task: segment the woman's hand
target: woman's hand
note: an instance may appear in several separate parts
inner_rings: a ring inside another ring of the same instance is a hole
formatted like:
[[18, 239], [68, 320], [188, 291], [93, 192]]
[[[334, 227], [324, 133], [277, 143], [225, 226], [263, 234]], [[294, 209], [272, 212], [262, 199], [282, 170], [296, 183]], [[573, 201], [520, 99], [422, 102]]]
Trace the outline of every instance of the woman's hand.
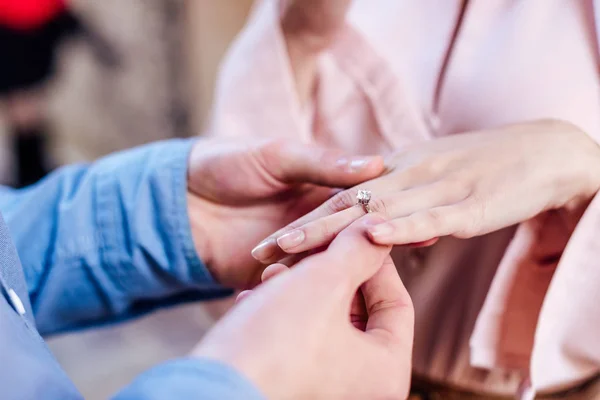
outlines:
[[529, 219], [545, 211], [566, 207], [576, 209], [587, 204], [600, 188], [600, 149], [595, 142], [575, 126], [561, 121], [538, 121], [491, 130], [457, 135], [419, 144], [399, 152], [388, 160], [389, 173], [352, 189], [341, 192], [314, 211], [294, 222], [262, 242], [252, 254], [259, 260], [268, 264], [285, 255], [299, 253], [328, 244], [344, 227], [364, 214], [364, 209], [355, 205], [358, 188], [372, 191], [371, 210], [387, 215], [388, 221], [373, 227], [369, 231], [372, 240], [380, 244], [432, 243], [438, 237], [451, 235], [460, 238], [468, 238], [485, 234]]

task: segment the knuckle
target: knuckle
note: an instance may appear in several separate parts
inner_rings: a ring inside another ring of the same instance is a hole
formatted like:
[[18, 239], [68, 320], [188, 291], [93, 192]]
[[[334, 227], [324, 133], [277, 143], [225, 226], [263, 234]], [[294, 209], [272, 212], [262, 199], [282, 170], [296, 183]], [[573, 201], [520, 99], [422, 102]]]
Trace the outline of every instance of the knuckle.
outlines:
[[333, 196], [327, 203], [327, 208], [330, 213], [336, 213], [344, 210], [354, 205], [357, 193], [357, 189], [350, 189], [338, 193]]
[[457, 176], [452, 176], [445, 179], [443, 189], [447, 194], [447, 200], [453, 202], [462, 200], [469, 196], [471, 192], [471, 186], [469, 181], [461, 177]]
[[445, 221], [444, 216], [442, 212], [438, 209], [430, 209], [425, 212], [425, 219], [427, 223], [428, 230], [435, 232], [439, 232], [444, 229]]
[[481, 234], [486, 211], [485, 212], [486, 202], [482, 199], [475, 196], [465, 204], [462, 214], [464, 214], [463, 220], [464, 224], [463, 228], [456, 232], [455, 236], [462, 239], [469, 239]]
[[419, 233], [419, 214], [413, 214], [408, 217], [404, 219], [404, 223], [402, 227], [403, 235], [407, 239], [411, 240]]
[[425, 157], [421, 163], [421, 167], [426, 174], [430, 176], [439, 176], [444, 173], [447, 169], [449, 163], [446, 158], [438, 154], [432, 154]]
[[336, 149], [325, 148], [319, 147], [311, 147], [310, 149], [313, 154], [316, 154], [315, 159], [321, 166], [338, 166], [339, 161], [345, 158], [345, 156], [343, 152]]
[[264, 157], [268, 159], [278, 158], [285, 150], [287, 143], [284, 139], [270, 139], [265, 142], [259, 147]]
[[369, 202], [369, 206], [372, 211], [378, 213], [385, 215], [383, 216], [388, 216], [388, 201], [384, 199], [380, 198], [374, 198]]
[[281, 160], [285, 158], [286, 148], [288, 144], [282, 139], [270, 139], [257, 146], [254, 151], [256, 161], [258, 162], [260, 166], [270, 173], [276, 173], [281, 170]]
[[474, 203], [473, 208], [473, 216], [472, 223], [473, 227], [479, 230], [483, 227], [487, 212], [487, 208], [488, 200], [480, 196]]
[[465, 227], [457, 231], [454, 235], [456, 238], [463, 239], [470, 239], [476, 236], [475, 229], [470, 226], [465, 226]]
[[[322, 223], [318, 223], [311, 228], [307, 229], [307, 237], [311, 237], [318, 242], [321, 242], [326, 239], [334, 236], [334, 232], [333, 228], [330, 222], [328, 222], [326, 218]], [[312, 231], [311, 234], [308, 234], [309, 231]], [[315, 225], [314, 223], [310, 225]]]
[[431, 239], [432, 237], [439, 236], [443, 233], [445, 226], [444, 217], [440, 211], [436, 209], [430, 209], [422, 211], [413, 214], [405, 220], [405, 226], [403, 226], [403, 230], [407, 239], [410, 241], [419, 241]]

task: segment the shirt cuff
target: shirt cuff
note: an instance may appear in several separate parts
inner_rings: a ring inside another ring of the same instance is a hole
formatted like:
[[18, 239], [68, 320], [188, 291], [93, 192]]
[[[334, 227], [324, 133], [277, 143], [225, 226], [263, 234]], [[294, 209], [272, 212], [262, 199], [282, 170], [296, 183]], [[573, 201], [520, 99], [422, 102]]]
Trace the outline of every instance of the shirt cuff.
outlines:
[[127, 387], [115, 396], [112, 400], [169, 400], [176, 399], [181, 400], [201, 398], [205, 400], [221, 400], [225, 399], [232, 400], [242, 399], [247, 400], [265, 400], [264, 395], [248, 380], [230, 366], [213, 360], [185, 358], [165, 363], [144, 373], [137, 378]]
[[132, 301], [145, 301], [160, 300], [170, 296], [175, 296], [185, 291], [196, 291], [200, 299], [220, 296], [231, 293], [214, 280], [195, 249], [188, 213], [187, 190], [188, 158], [195, 141], [191, 140], [171, 140], [152, 144], [109, 157], [100, 162], [104, 164], [97, 166], [102, 172], [98, 178], [97, 195], [97, 224], [102, 246], [101, 254], [102, 268], [98, 273], [97, 279], [106, 290], [114, 308], [117, 312], [130, 305]]
[[172, 213], [173, 217], [173, 221], [176, 221], [176, 234], [179, 240], [185, 263], [188, 267], [192, 281], [219, 288], [221, 287], [214, 279], [199, 256], [194, 243], [188, 210], [187, 198], [188, 162], [191, 149], [198, 139], [191, 139], [181, 142], [181, 149], [174, 149], [173, 170], [173, 185], [172, 190], [174, 201], [174, 207]]

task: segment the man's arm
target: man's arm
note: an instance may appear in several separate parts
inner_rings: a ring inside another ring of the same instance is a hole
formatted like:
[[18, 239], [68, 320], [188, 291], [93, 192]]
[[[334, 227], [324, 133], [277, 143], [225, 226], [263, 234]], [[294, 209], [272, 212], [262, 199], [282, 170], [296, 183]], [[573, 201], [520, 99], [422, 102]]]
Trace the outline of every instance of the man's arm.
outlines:
[[89, 166], [74, 166], [63, 168], [38, 184], [22, 190], [0, 189], [0, 208], [12, 234], [22, 262], [38, 329], [45, 334], [126, 318], [151, 310], [160, 299], [171, 297], [172, 302], [220, 294], [224, 292], [212, 279], [197, 255], [192, 240], [186, 204], [188, 154], [192, 145], [191, 141], [173, 140], [149, 145], [109, 156]]
[[265, 398], [253, 384], [231, 367], [219, 362], [206, 359], [190, 358], [177, 360], [160, 365], [144, 373], [137, 378], [127, 387], [115, 396], [113, 400], [156, 400], [187, 399], [220, 400], [224, 399], [264, 400]]
[[[354, 398], [391, 399], [406, 398], [410, 384], [414, 315], [411, 299], [400, 279], [389, 255], [392, 246], [375, 246], [367, 239], [366, 228], [384, 221], [383, 217], [372, 213], [354, 223], [335, 238], [327, 250], [310, 256], [289, 268], [282, 264], [274, 264], [264, 271], [262, 284], [238, 300], [238, 304], [209, 332], [192, 352], [193, 358], [170, 362], [144, 373], [118, 395], [115, 400], [211, 399], [326, 399], [330, 400]], [[356, 296], [358, 290], [364, 297], [364, 309], [358, 314], [352, 314], [348, 307]], [[362, 325], [349, 323], [359, 317]]]

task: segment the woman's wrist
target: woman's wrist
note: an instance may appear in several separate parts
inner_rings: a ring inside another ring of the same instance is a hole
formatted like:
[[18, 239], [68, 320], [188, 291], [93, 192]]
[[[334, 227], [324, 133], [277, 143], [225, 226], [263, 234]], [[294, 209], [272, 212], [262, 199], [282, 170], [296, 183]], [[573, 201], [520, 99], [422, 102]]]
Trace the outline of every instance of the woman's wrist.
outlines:
[[[567, 134], [565, 140], [577, 143], [579, 150], [578, 156], [573, 160], [565, 160], [565, 169], [570, 165], [574, 168], [573, 183], [576, 188], [563, 206], [569, 209], [576, 209], [587, 205], [595, 196], [600, 190], [600, 147], [594, 139], [582, 129], [575, 125], [567, 121], [558, 120], [550, 122], [563, 125], [562, 130]], [[568, 182], [562, 182], [566, 186], [570, 186]], [[563, 161], [557, 160], [558, 164]]]

